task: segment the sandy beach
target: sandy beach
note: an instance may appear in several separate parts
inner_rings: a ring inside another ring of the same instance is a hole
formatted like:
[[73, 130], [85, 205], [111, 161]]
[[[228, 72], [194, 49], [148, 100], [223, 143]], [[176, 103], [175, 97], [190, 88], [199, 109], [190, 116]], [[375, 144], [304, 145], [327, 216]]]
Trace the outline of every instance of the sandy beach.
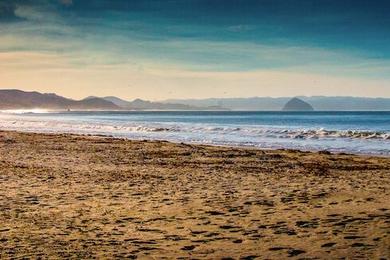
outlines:
[[341, 258], [390, 259], [390, 158], [280, 150], [274, 151], [199, 145], [177, 144], [161, 141], [134, 141], [98, 136], [59, 135], [7, 132], [0, 132], [0, 258], [128, 258], [261, 259], [303, 258], [308, 259], [334, 259]]

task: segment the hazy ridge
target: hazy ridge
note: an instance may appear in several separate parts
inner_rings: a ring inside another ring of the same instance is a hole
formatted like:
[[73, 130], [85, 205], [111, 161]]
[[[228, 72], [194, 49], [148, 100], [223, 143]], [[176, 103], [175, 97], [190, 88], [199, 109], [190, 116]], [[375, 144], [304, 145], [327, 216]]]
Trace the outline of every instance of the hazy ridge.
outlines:
[[390, 111], [390, 98], [340, 97], [331, 97], [319, 96], [305, 97], [307, 96], [273, 98], [269, 97], [229, 98], [188, 99], [170, 99], [158, 102], [143, 100], [138, 98], [132, 101], [128, 101], [114, 96], [99, 97], [91, 96], [81, 100], [75, 100], [63, 97], [53, 93], [28, 92], [14, 89], [0, 90], [0, 109], [29, 109], [36, 108], [66, 110], [193, 110], [243, 110], [266, 111], [281, 111], [288, 102], [297, 98], [307, 103], [316, 111]]
[[[298, 96], [298, 98], [308, 103], [317, 111], [390, 111], [390, 98], [373, 98], [359, 97], [337, 96], [330, 97], [324, 96], [314, 96], [310, 97], [302, 96]], [[277, 98], [267, 97], [251, 97], [249, 98], [219, 98], [197, 99], [170, 99], [163, 101], [198, 106], [207, 106], [218, 105], [231, 110], [248, 110], [271, 111], [280, 111], [288, 101], [292, 99], [292, 97], [281, 97]]]
[[5, 110], [10, 109], [31, 109], [35, 108], [64, 110], [68, 109], [87, 110], [117, 110], [121, 108], [111, 102], [100, 98], [93, 98], [81, 100], [75, 100], [59, 96], [53, 93], [26, 92], [19, 90], [11, 89], [9, 90], [0, 90], [0, 108]]

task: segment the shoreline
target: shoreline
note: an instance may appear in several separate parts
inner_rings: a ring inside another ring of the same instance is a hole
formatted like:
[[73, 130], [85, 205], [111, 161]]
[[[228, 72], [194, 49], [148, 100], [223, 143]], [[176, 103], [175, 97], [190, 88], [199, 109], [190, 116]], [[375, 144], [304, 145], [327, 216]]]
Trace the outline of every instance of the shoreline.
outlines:
[[377, 157], [390, 158], [390, 154], [363, 153], [358, 153], [338, 151], [320, 150], [305, 150], [289, 148], [277, 148], [259, 147], [252, 145], [237, 145], [219, 144], [215, 144], [196, 142], [186, 142], [170, 140], [161, 139], [145, 138], [134, 138], [121, 136], [117, 136], [110, 134], [90, 134], [86, 133], [64, 132], [58, 132], [44, 131], [40, 132], [36, 131], [16, 130], [1, 129], [0, 127], [0, 132], [9, 132], [33, 134], [52, 135], [72, 135], [76, 136], [97, 137], [102, 137], [116, 139], [132, 141], [140, 141], [163, 142], [168, 142], [174, 144], [182, 144], [195, 145], [215, 147], [234, 148], [265, 151], [287, 151], [305, 153], [321, 153], [325, 154], [329, 153], [333, 155], [346, 155], [368, 157]]
[[306, 152], [291, 150], [274, 150], [174, 143], [163, 141], [128, 140], [121, 138], [68, 134], [46, 134], [9, 131], [0, 131], [0, 258], [24, 257], [75, 258], [198, 258], [229, 259], [334, 258], [385, 258], [390, 256], [390, 205], [390, 159], [386, 157]]

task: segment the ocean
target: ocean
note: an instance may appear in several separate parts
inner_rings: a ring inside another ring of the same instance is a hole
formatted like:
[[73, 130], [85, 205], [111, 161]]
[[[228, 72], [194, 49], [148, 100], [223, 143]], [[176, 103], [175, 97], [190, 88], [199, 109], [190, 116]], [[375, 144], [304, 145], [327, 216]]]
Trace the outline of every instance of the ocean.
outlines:
[[308, 151], [326, 150], [332, 152], [341, 152], [359, 154], [368, 154], [390, 156], [390, 112], [282, 112], [228, 111], [174, 111], [78, 112], [49, 112], [36, 110], [32, 111], [9, 111], [0, 113], [0, 129], [47, 133], [70, 133], [107, 135], [132, 139], [166, 140], [176, 142], [218, 145], [256, 147], [266, 149], [296, 149]]

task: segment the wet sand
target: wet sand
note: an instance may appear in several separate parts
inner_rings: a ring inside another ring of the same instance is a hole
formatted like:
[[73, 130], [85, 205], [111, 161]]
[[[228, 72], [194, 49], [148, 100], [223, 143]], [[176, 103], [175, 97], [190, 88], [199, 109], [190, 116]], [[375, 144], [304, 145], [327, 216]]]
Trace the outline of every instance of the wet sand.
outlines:
[[390, 258], [390, 158], [291, 151], [266, 151], [250, 149], [180, 144], [157, 141], [132, 141], [102, 137], [67, 135], [51, 135], [9, 132], [0, 132], [0, 258], [22, 257], [33, 258], [127, 258], [270, 259], [298, 258], [317, 259], [357, 258], [372, 259]]

